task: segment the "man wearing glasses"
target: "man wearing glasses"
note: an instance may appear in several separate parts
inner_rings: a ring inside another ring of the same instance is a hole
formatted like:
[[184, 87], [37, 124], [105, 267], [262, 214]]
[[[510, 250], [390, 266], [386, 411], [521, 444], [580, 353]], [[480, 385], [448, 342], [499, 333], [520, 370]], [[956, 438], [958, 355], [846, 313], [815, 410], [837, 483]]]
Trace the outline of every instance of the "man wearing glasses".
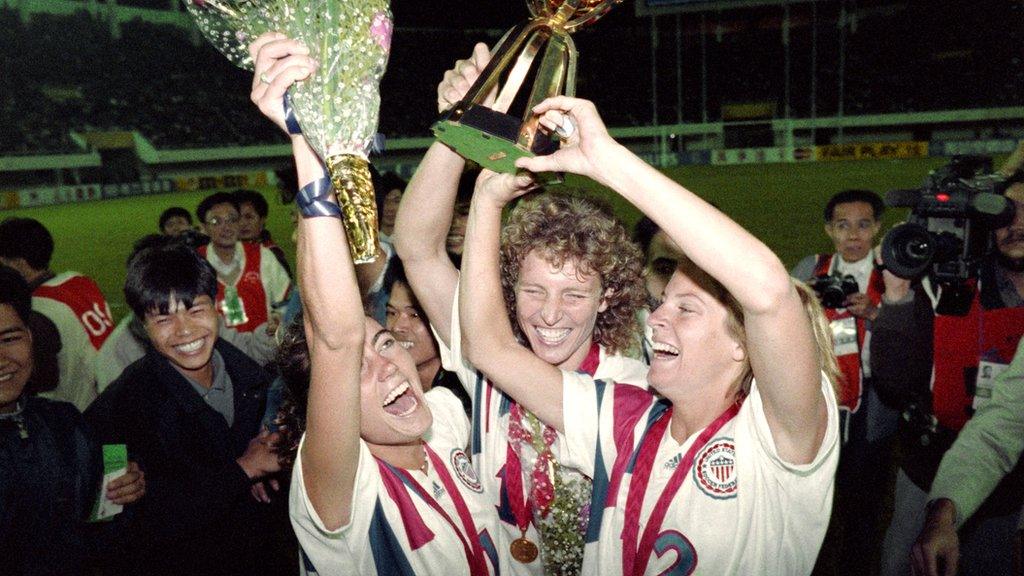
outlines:
[[209, 261], [217, 273], [218, 285], [216, 305], [226, 324], [240, 332], [250, 332], [271, 320], [273, 305], [284, 300], [290, 287], [290, 280], [287, 272], [268, 249], [258, 244], [239, 242], [240, 209], [236, 198], [228, 192], [219, 192], [206, 197], [197, 207], [196, 214], [210, 240], [209, 244], [199, 247], [199, 253]]
[[880, 495], [886, 493], [892, 437], [896, 424], [896, 411], [882, 403], [872, 385], [869, 364], [871, 325], [877, 315], [884, 287], [881, 271], [875, 268], [873, 249], [879, 231], [884, 205], [882, 198], [872, 191], [851, 189], [836, 193], [827, 202], [824, 212], [824, 229], [834, 245], [834, 253], [811, 255], [804, 259], [792, 270], [791, 275], [810, 284], [819, 294], [832, 327], [834, 350], [845, 380], [839, 388], [842, 447], [836, 478], [836, 494], [832, 524], [822, 554], [818, 564], [836, 563], [867, 575], [876, 564], [879, 546], [878, 525]]

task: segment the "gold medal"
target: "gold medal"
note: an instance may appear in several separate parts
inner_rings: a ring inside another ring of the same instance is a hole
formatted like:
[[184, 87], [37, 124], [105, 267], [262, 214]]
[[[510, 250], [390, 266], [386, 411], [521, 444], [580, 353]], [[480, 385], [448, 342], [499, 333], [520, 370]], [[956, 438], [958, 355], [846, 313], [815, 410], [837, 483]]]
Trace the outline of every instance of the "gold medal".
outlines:
[[539, 551], [537, 545], [525, 538], [525, 535], [513, 541], [510, 546], [510, 551], [513, 558], [520, 563], [528, 564], [532, 562], [537, 558]]

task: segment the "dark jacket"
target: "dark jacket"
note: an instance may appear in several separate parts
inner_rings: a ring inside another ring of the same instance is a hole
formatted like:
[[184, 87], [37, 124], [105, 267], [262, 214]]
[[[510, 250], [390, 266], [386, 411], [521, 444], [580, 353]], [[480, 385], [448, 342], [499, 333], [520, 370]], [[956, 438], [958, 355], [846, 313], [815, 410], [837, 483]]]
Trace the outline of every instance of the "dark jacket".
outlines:
[[117, 557], [117, 551], [97, 537], [117, 527], [119, 520], [87, 526], [84, 522], [99, 493], [102, 465], [97, 446], [90, 441], [81, 415], [72, 404], [31, 397], [24, 400], [23, 410], [18, 417], [0, 419], [0, 574], [13, 576], [25, 574], [84, 574], [90, 553], [102, 556]]
[[252, 574], [264, 572], [259, 568], [270, 526], [266, 506], [255, 501], [250, 494], [251, 482], [236, 461], [245, 451], [249, 441], [258, 434], [269, 377], [252, 359], [220, 338], [216, 344], [234, 388], [234, 425], [229, 428], [225, 419], [202, 399], [189, 382], [162, 356], [153, 350], [130, 366], [94, 402], [84, 415], [101, 443], [126, 443], [130, 459], [137, 461], [146, 473], [147, 494], [137, 505], [131, 533], [132, 558], [137, 574]]

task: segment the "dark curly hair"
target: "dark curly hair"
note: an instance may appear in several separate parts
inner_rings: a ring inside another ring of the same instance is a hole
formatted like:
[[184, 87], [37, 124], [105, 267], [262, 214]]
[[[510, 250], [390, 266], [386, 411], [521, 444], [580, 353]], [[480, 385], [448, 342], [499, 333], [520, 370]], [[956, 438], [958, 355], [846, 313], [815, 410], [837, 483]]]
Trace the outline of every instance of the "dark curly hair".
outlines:
[[[598, 314], [592, 339], [614, 353], [624, 353], [634, 349], [639, 339], [639, 324], [636, 319], [636, 312], [645, 303], [646, 293], [642, 280], [643, 260], [640, 250], [608, 207], [576, 193], [553, 193], [547, 192], [522, 201], [512, 211], [502, 231], [501, 252], [502, 283], [505, 303], [510, 318], [516, 318], [515, 287], [519, 279], [522, 262], [530, 252], [535, 251], [553, 266], [560, 267], [567, 261], [573, 261], [581, 274], [598, 274], [603, 291], [609, 291], [606, 310]], [[517, 321], [512, 321], [513, 330], [521, 342], [527, 342]]]
[[282, 402], [274, 422], [278, 427], [278, 432], [283, 436], [276, 449], [280, 465], [285, 470], [290, 470], [294, 464], [300, 440], [306, 428], [307, 405], [309, 388], [311, 363], [301, 311], [285, 331], [275, 359], [275, 364], [284, 383]]

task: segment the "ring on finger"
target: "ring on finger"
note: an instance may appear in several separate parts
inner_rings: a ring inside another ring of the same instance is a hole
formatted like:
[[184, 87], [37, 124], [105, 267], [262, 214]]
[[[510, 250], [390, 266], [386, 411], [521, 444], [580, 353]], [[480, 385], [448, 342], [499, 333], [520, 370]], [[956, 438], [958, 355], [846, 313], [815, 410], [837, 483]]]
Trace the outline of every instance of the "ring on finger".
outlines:
[[574, 123], [569, 115], [562, 114], [560, 124], [555, 129], [556, 134], [563, 139], [569, 139], [575, 132], [576, 128]]
[[271, 82], [270, 78], [267, 76], [266, 72], [264, 72], [259, 74], [259, 81], [264, 84], [270, 84]]

